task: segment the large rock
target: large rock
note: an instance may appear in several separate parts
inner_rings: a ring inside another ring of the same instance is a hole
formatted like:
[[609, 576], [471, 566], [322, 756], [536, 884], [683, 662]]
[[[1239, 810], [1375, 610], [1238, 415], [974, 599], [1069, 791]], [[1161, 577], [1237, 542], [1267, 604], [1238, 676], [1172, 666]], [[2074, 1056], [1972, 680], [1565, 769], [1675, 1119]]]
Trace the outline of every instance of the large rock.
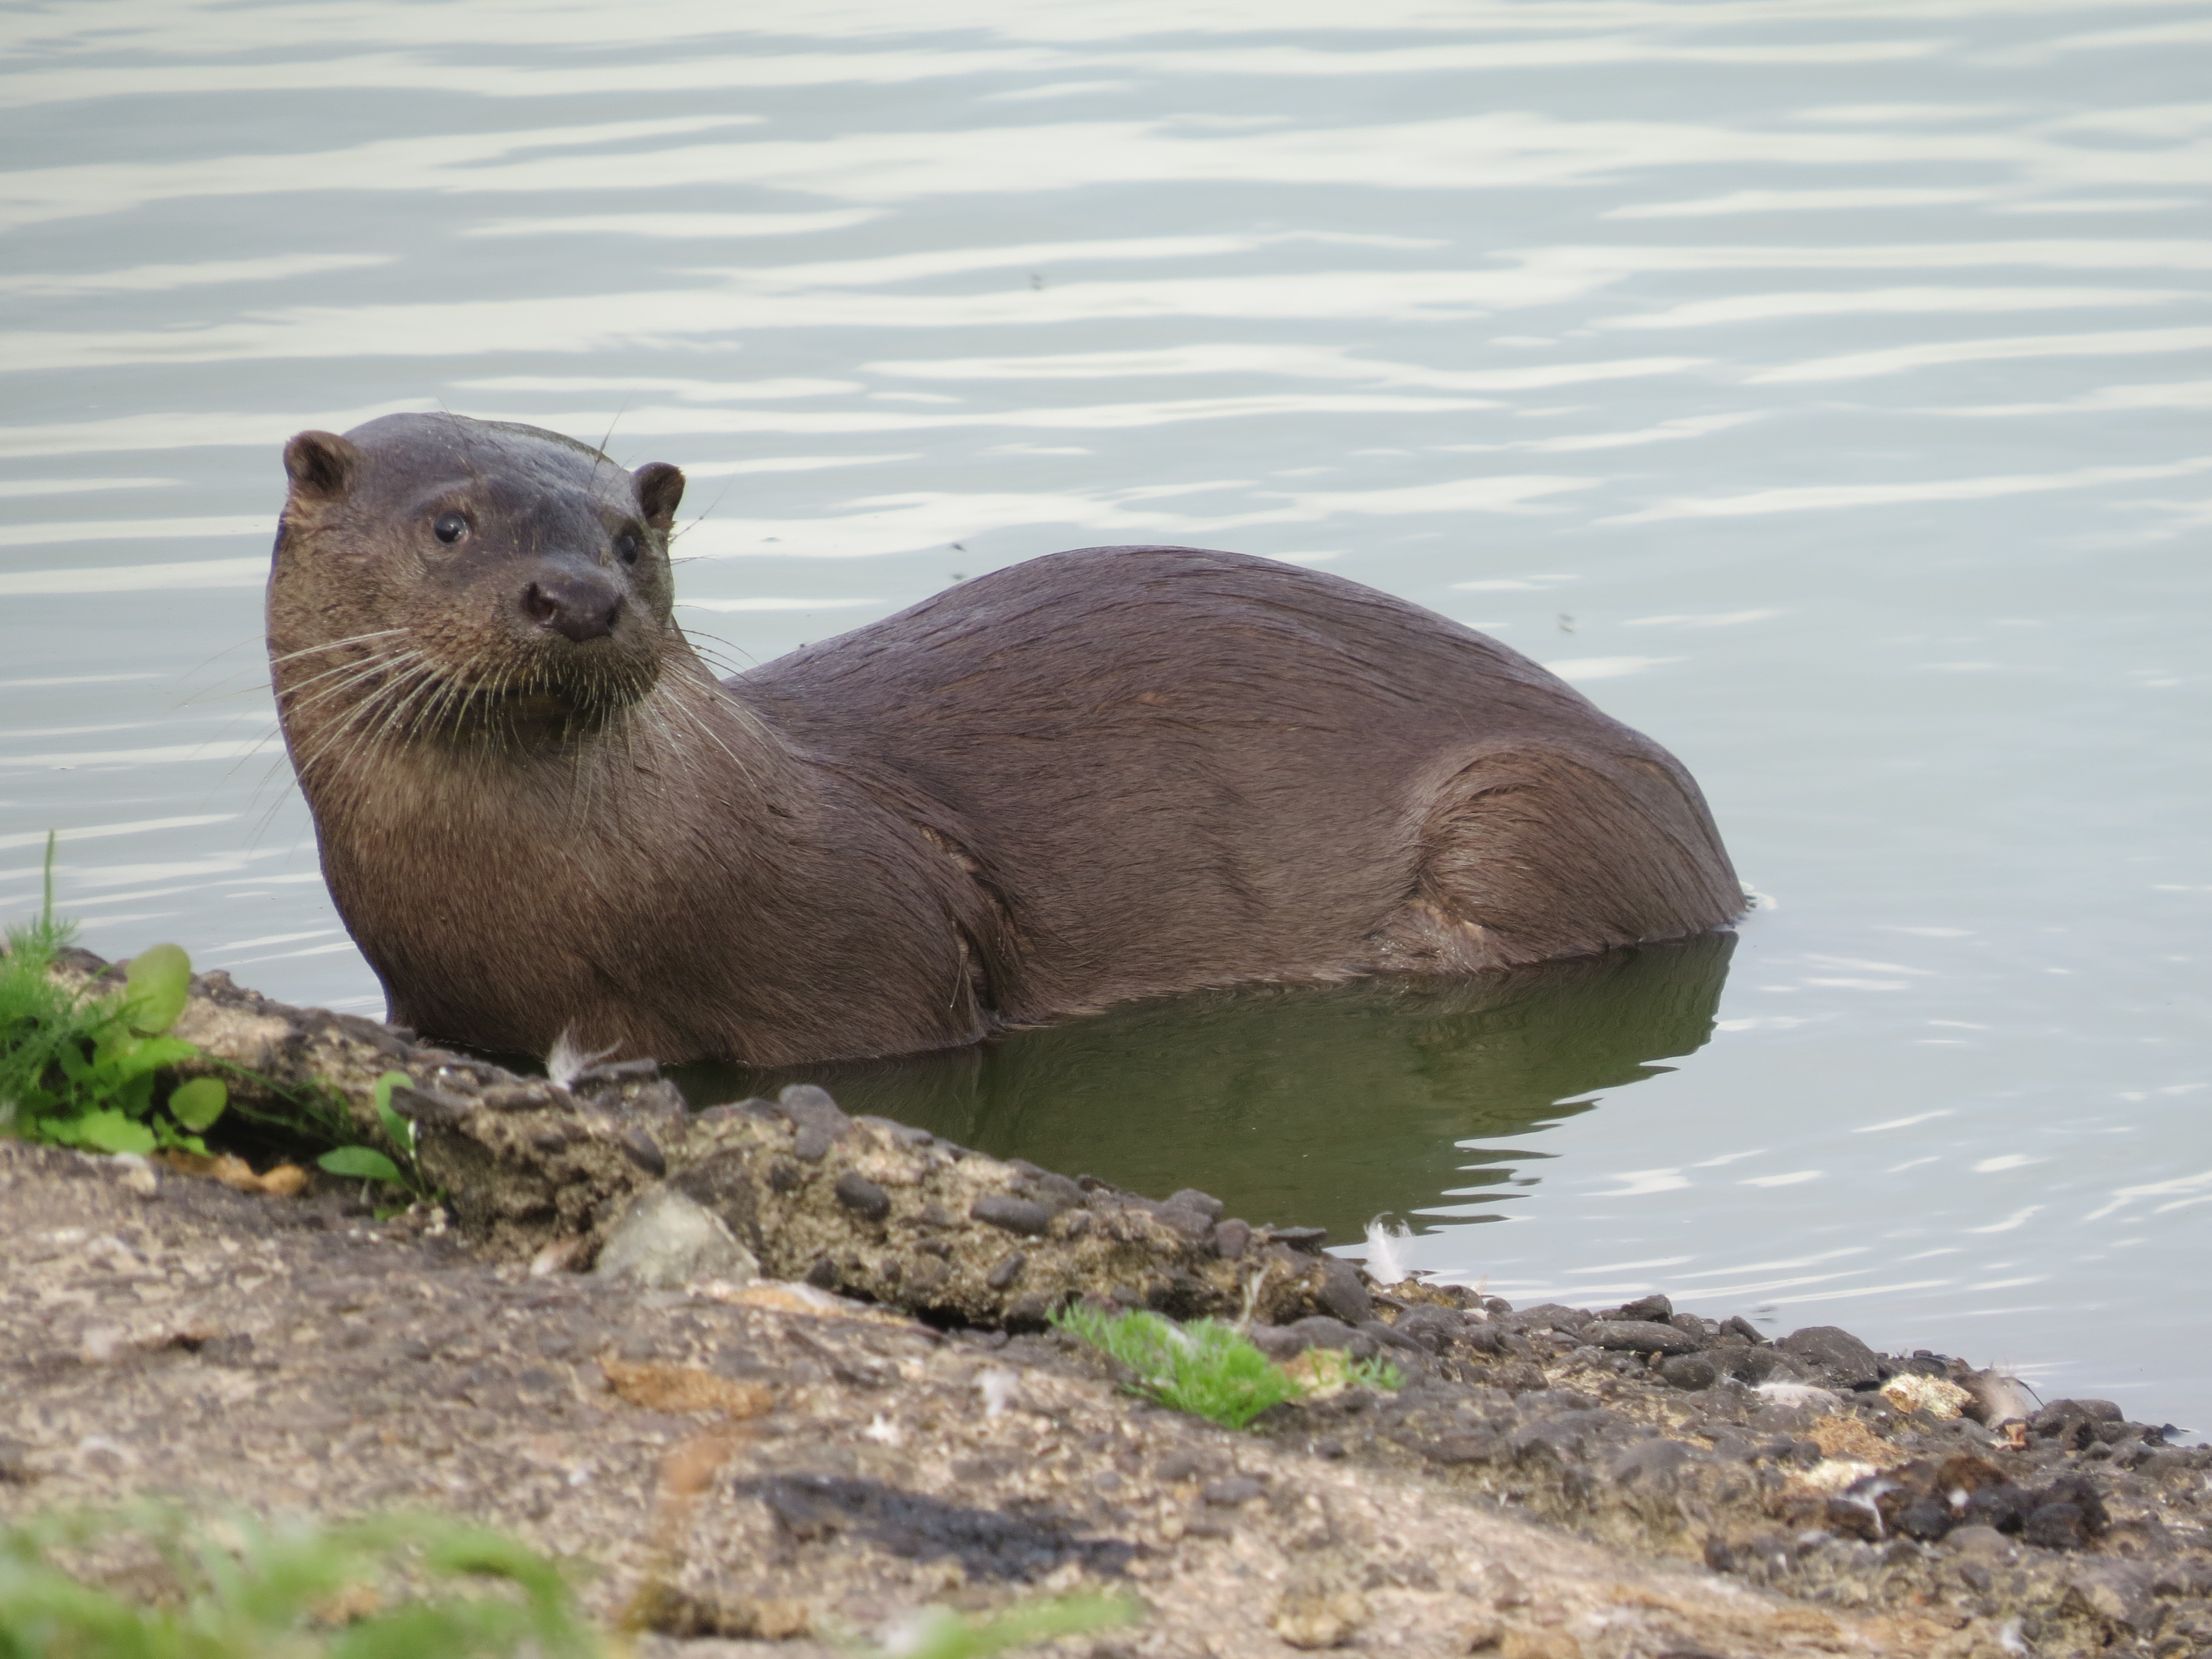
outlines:
[[628, 1206], [601, 1244], [594, 1272], [600, 1277], [632, 1282], [648, 1289], [676, 1289], [700, 1280], [717, 1279], [733, 1284], [748, 1284], [760, 1276], [757, 1260], [717, 1216], [694, 1200], [664, 1185], [647, 1189]]
[[1881, 1381], [1881, 1360], [1865, 1343], [1841, 1328], [1825, 1326], [1802, 1328], [1778, 1340], [1774, 1346], [1809, 1369], [1821, 1383], [1840, 1390], [1873, 1389]]

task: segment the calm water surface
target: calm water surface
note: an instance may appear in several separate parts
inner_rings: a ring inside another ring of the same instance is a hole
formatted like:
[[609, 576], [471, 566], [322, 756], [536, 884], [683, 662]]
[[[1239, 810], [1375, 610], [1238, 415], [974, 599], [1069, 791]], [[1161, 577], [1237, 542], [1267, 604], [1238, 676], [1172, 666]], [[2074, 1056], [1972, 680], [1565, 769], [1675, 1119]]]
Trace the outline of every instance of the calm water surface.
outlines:
[[258, 593], [291, 431], [434, 407], [548, 426], [688, 471], [684, 622], [735, 667], [884, 615], [963, 576], [1070, 544], [1182, 540], [1322, 565], [1496, 633], [1677, 750], [1702, 780], [1759, 906], [1736, 936], [1485, 985], [1261, 992], [1132, 1009], [968, 1054], [832, 1079], [844, 1094], [977, 1143], [1156, 1189], [1196, 1181], [1255, 1218], [1411, 1221], [1415, 1263], [1510, 1296], [1604, 1302], [1659, 1287], [1686, 1304], [2016, 1363], [2041, 1385], [2212, 1428], [2203, 1308], [2212, 1288], [2207, 528], [2212, 528], [2212, 11], [2202, 3], [1290, 3], [405, 4], [72, 3], [0, 18], [0, 915], [32, 907], [43, 832], [61, 829], [63, 903], [111, 955], [166, 937], [283, 998], [379, 1012], [377, 987], [331, 913], [263, 689]]

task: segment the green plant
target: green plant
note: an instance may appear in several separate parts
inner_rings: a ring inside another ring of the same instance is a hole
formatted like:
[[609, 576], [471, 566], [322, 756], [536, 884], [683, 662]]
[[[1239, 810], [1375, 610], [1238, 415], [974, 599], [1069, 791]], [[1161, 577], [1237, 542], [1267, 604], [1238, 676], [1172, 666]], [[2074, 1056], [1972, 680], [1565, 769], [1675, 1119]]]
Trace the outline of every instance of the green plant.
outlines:
[[[358, 1144], [345, 1104], [325, 1089], [291, 1087], [206, 1054], [196, 1045], [169, 1034], [189, 1000], [191, 968], [188, 955], [177, 945], [154, 945], [131, 959], [121, 991], [100, 997], [73, 991], [55, 979], [52, 971], [76, 930], [53, 913], [55, 838], [50, 832], [46, 852], [43, 908], [35, 921], [7, 930], [8, 953], [0, 959], [0, 1133], [107, 1153], [172, 1150], [207, 1156], [204, 1134], [230, 1109], [329, 1149], [317, 1161], [328, 1172], [386, 1185], [405, 1201], [433, 1195], [414, 1156], [413, 1126], [390, 1107], [392, 1087], [409, 1081], [404, 1073], [386, 1073], [376, 1084], [375, 1112], [390, 1143], [389, 1152]], [[158, 1092], [162, 1072], [188, 1061], [252, 1085], [250, 1094], [283, 1103], [275, 1113], [234, 1100], [222, 1077], [204, 1074], [179, 1081], [163, 1096]]]
[[[341, 1525], [267, 1525], [245, 1516], [210, 1522], [167, 1505], [142, 1502], [112, 1511], [48, 1515], [0, 1533], [0, 1659], [450, 1659], [527, 1652], [544, 1659], [595, 1659], [605, 1650], [580, 1613], [561, 1570], [516, 1539], [437, 1516], [404, 1512]], [[1143, 1605], [1127, 1595], [1080, 1595], [1039, 1601], [982, 1617], [931, 1607], [881, 1649], [854, 1649], [872, 1659], [982, 1659], [1012, 1648], [1135, 1621]], [[158, 1556], [165, 1573], [147, 1600], [134, 1599], [73, 1573], [58, 1556], [118, 1551]]]
[[[46, 1516], [0, 1534], [0, 1659], [417, 1659], [417, 1656], [510, 1655], [526, 1647], [550, 1659], [599, 1654], [599, 1645], [556, 1567], [523, 1545], [501, 1534], [434, 1516], [406, 1513], [333, 1527], [268, 1526], [245, 1517], [210, 1524], [174, 1510], [143, 1503], [113, 1513]], [[75, 1577], [54, 1559], [58, 1553], [135, 1543], [157, 1553], [174, 1583], [150, 1606]], [[386, 1588], [395, 1579], [467, 1587], [434, 1595], [392, 1596]]]
[[1154, 1314], [1140, 1311], [1111, 1314], [1078, 1304], [1051, 1316], [1054, 1325], [1102, 1351], [1135, 1375], [1127, 1387], [1173, 1408], [1192, 1413], [1227, 1427], [1241, 1429], [1267, 1407], [1298, 1397], [1302, 1387], [1266, 1357], [1237, 1328], [1206, 1318], [1181, 1326]]
[[1135, 1375], [1125, 1387], [1175, 1409], [1188, 1412], [1230, 1428], [1241, 1429], [1268, 1407], [1317, 1390], [1348, 1385], [1393, 1391], [1404, 1384], [1404, 1373], [1394, 1364], [1380, 1359], [1353, 1360], [1326, 1350], [1335, 1364], [1312, 1370], [1311, 1381], [1304, 1381], [1268, 1359], [1237, 1326], [1206, 1318], [1181, 1325], [1145, 1310], [1111, 1314], [1079, 1303], [1050, 1316], [1052, 1324], [1103, 1352]]
[[1128, 1597], [1093, 1595], [1065, 1597], [1025, 1604], [988, 1617], [964, 1616], [942, 1606], [926, 1608], [906, 1630], [879, 1650], [888, 1659], [981, 1659], [1012, 1648], [1135, 1621], [1141, 1613], [1141, 1606]]
[[1396, 1391], [1403, 1387], [1407, 1380], [1404, 1371], [1393, 1362], [1377, 1358], [1354, 1362], [1353, 1380], [1358, 1385], [1381, 1391]]
[[411, 1080], [404, 1072], [389, 1071], [380, 1075], [374, 1085], [374, 1108], [390, 1142], [405, 1161], [404, 1167], [380, 1152], [362, 1145], [340, 1146], [319, 1156], [317, 1165], [330, 1173], [385, 1183], [416, 1195], [424, 1195], [422, 1178], [414, 1159], [414, 1125], [393, 1109], [390, 1098], [395, 1087], [408, 1085]]
[[189, 958], [175, 945], [155, 945], [131, 960], [121, 993], [100, 999], [77, 995], [53, 980], [50, 971], [74, 932], [52, 912], [53, 837], [49, 835], [46, 855], [45, 906], [34, 923], [8, 930], [8, 956], [0, 964], [0, 1131], [100, 1152], [150, 1152], [159, 1146], [205, 1152], [198, 1135], [219, 1118], [227, 1105], [227, 1086], [217, 1078], [198, 1078], [176, 1086], [156, 1110], [155, 1086], [162, 1068], [201, 1057], [196, 1045], [167, 1035], [186, 1006], [191, 974]]
[[1294, 1375], [1303, 1373], [1300, 1378], [1309, 1391], [1348, 1386], [1389, 1391], [1401, 1389], [1406, 1380], [1404, 1372], [1392, 1362], [1377, 1358], [1354, 1359], [1345, 1350], [1315, 1348], [1307, 1350], [1292, 1366]]

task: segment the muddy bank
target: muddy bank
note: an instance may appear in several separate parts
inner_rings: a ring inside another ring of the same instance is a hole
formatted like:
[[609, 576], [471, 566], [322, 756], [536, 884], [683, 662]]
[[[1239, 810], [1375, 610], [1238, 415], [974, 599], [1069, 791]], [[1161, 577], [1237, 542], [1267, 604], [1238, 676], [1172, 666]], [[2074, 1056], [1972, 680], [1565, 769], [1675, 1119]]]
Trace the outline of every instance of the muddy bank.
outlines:
[[[454, 1195], [452, 1210], [376, 1223], [352, 1190], [253, 1198], [173, 1172], [0, 1142], [0, 1244], [12, 1265], [0, 1319], [0, 1504], [9, 1513], [143, 1491], [334, 1513], [422, 1502], [495, 1521], [596, 1566], [592, 1605], [678, 1641], [820, 1643], [939, 1600], [982, 1605], [1074, 1583], [1131, 1585], [1157, 1610], [1145, 1627], [1098, 1638], [1100, 1653], [1282, 1653], [1285, 1644], [1522, 1655], [2184, 1653], [2212, 1650], [2206, 1450], [2176, 1446], [2100, 1401], [2056, 1402], [2009, 1423], [2002, 1394], [1940, 1355], [1881, 1356], [1830, 1328], [1781, 1339], [1676, 1314], [1659, 1297], [1617, 1310], [1514, 1309], [1458, 1291], [1372, 1286], [1301, 1231], [1243, 1225], [1194, 1192], [1158, 1201], [987, 1158], [878, 1120], [849, 1118], [816, 1091], [690, 1115], [649, 1067], [623, 1067], [558, 1086], [423, 1048], [374, 1023], [283, 1008], [210, 975], [179, 1032], [278, 1078], [325, 1077], [362, 1113], [375, 1075], [401, 1068], [426, 1163]], [[1132, 1401], [1100, 1358], [1036, 1327], [1047, 1305], [1073, 1293], [1188, 1313], [1254, 1314], [1255, 1339], [1282, 1355], [1313, 1342], [1389, 1354], [1407, 1385], [1278, 1407], [1240, 1436]]]

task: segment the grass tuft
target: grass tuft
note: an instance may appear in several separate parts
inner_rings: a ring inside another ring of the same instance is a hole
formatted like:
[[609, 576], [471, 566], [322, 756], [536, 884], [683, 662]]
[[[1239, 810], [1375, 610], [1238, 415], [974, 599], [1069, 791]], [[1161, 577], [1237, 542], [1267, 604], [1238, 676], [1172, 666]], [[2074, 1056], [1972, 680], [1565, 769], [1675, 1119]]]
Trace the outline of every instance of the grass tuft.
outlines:
[[[142, 1502], [114, 1511], [46, 1516], [0, 1533], [0, 1659], [598, 1659], [607, 1649], [580, 1613], [561, 1569], [520, 1541], [495, 1531], [423, 1513], [400, 1513], [346, 1524], [270, 1526], [241, 1516], [210, 1522], [169, 1506]], [[1077, 1595], [1034, 1601], [982, 1617], [927, 1607], [878, 1650], [852, 1649], [870, 1659], [983, 1659], [1007, 1650], [1134, 1621], [1143, 1605], [1127, 1595]], [[148, 1600], [129, 1598], [70, 1571], [69, 1562], [119, 1553], [157, 1556], [159, 1587]]]
[[[557, 1568], [519, 1542], [495, 1532], [427, 1515], [404, 1514], [333, 1527], [270, 1527], [244, 1517], [210, 1524], [173, 1509], [143, 1503], [116, 1512], [46, 1516], [0, 1534], [0, 1659], [418, 1659], [422, 1656], [508, 1656], [526, 1650], [545, 1659], [591, 1659], [601, 1648]], [[148, 1547], [161, 1558], [173, 1585], [154, 1605], [131, 1600], [69, 1572], [58, 1557], [118, 1546]], [[434, 1594], [394, 1597], [387, 1587], [397, 1578], [436, 1587]]]
[[[1103, 1352], [1135, 1375], [1127, 1387], [1173, 1409], [1184, 1411], [1231, 1429], [1243, 1429], [1269, 1407], [1299, 1398], [1308, 1388], [1261, 1352], [1238, 1328], [1207, 1318], [1180, 1325], [1148, 1311], [1111, 1314], [1079, 1304], [1051, 1316], [1054, 1325]], [[1404, 1375], [1385, 1361], [1348, 1362], [1339, 1382], [1382, 1389], [1401, 1387]]]

